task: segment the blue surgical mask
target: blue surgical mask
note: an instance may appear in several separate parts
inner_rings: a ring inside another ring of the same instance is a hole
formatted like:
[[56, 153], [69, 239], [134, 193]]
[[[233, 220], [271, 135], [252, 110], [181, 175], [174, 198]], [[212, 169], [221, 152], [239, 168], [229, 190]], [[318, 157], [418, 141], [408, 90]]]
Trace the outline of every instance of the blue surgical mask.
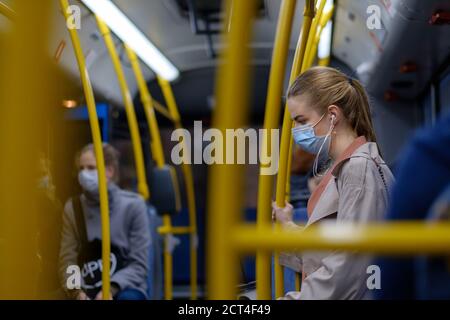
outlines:
[[292, 133], [295, 143], [299, 145], [302, 149], [310, 153], [317, 155], [313, 165], [313, 175], [318, 176], [319, 169], [319, 165], [327, 162], [329, 158], [329, 150], [331, 142], [331, 133], [334, 128], [334, 118], [333, 116], [329, 132], [324, 136], [316, 136], [314, 129], [315, 126], [325, 117], [326, 113], [313, 125], [307, 124], [306, 125], [298, 126], [292, 129]]
[[82, 170], [79, 172], [78, 179], [80, 184], [84, 191], [90, 195], [98, 195], [99, 191], [98, 190], [99, 186], [98, 179], [98, 175], [97, 170]]
[[316, 136], [315, 134], [314, 127], [324, 118], [325, 114], [313, 125], [307, 124], [299, 126], [293, 127], [292, 132], [293, 138], [296, 144], [297, 144], [304, 150], [310, 153], [314, 154], [318, 154], [320, 149], [324, 142], [327, 136]]

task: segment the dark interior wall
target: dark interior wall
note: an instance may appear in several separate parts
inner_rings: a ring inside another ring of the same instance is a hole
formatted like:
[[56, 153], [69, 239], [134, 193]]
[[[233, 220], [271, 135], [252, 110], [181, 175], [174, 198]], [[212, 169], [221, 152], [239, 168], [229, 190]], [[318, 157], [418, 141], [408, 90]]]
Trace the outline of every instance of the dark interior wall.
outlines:
[[[373, 118], [380, 146], [388, 163], [393, 164], [405, 143], [411, 136], [415, 128], [431, 122], [430, 112], [430, 81], [443, 66], [448, 65], [450, 48], [450, 30], [446, 24], [429, 24], [433, 14], [440, 11], [447, 12], [450, 8], [450, 2], [445, 0], [411, 0], [387, 2], [372, 0], [353, 1], [349, 0], [339, 0], [336, 12], [333, 42], [333, 54], [356, 70], [368, 88], [372, 100]], [[374, 31], [366, 27], [367, 9], [369, 5], [377, 5], [381, 10], [382, 29]], [[387, 102], [384, 98], [386, 92], [396, 97], [396, 101]], [[441, 96], [448, 92], [448, 88], [439, 90]], [[413, 66], [408, 71], [404, 66]], [[445, 111], [443, 105], [441, 112]]]
[[[178, 103], [179, 110], [183, 120], [184, 125], [189, 126], [195, 120], [200, 120], [209, 121], [215, 103], [214, 94], [215, 90], [216, 68], [203, 68], [184, 72], [178, 80], [172, 83], [173, 92]], [[262, 123], [263, 119], [267, 89], [267, 83], [270, 70], [269, 66], [257, 66], [252, 69], [251, 108], [251, 123]], [[150, 91], [154, 99], [165, 105], [165, 101], [157, 82], [154, 80], [148, 83]], [[144, 117], [139, 96], [135, 96], [135, 101], [139, 118], [144, 120]], [[160, 116], [160, 126], [170, 126], [169, 122]]]
[[[386, 101], [380, 93], [368, 90], [372, 114], [372, 118], [376, 133], [378, 142], [385, 161], [391, 166], [393, 166], [404, 145], [409, 139], [413, 133], [415, 128], [419, 126], [423, 123], [423, 114], [421, 100], [408, 100]], [[338, 59], [334, 58], [331, 63], [331, 66], [338, 69], [352, 77], [357, 77], [354, 71], [350, 69], [347, 65]]]
[[441, 113], [443, 114], [450, 113], [450, 66], [447, 71], [444, 74], [441, 81], [439, 93], [440, 93], [440, 105]]
[[378, 140], [384, 159], [391, 167], [394, 166], [397, 159], [400, 154], [405, 143], [410, 139], [416, 128], [422, 124], [422, 116], [421, 105], [417, 102], [387, 102], [377, 96], [372, 99], [373, 116], [373, 120]]

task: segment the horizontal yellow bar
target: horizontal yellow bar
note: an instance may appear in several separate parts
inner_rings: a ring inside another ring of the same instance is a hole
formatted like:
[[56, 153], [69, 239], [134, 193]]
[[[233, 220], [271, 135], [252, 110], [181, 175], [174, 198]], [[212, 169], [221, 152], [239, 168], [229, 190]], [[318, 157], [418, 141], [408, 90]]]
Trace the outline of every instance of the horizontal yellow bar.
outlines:
[[312, 226], [302, 231], [275, 230], [271, 228], [260, 229], [250, 225], [236, 227], [232, 236], [233, 248], [242, 252], [251, 252], [262, 249], [269, 250], [294, 250], [298, 251], [311, 250], [337, 250], [354, 251], [388, 254], [427, 254], [450, 253], [450, 223], [427, 223], [415, 221], [416, 222], [401, 222], [365, 225], [346, 224], [324, 223], [317, 226]]
[[160, 234], [189, 234], [191, 231], [191, 227], [188, 226], [184, 227], [174, 227], [168, 228], [164, 226], [161, 227], [157, 229]]
[[166, 118], [173, 122], [175, 122], [175, 121], [171, 114], [170, 115], [170, 111], [160, 103], [158, 101], [154, 100], [154, 106], [153, 106], [155, 110]]

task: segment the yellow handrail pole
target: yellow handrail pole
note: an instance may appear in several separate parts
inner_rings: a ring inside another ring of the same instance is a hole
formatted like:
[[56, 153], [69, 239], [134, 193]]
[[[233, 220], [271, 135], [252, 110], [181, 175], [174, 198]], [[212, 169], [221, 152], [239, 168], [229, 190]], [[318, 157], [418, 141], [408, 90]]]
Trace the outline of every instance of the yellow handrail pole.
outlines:
[[329, 66], [330, 64], [330, 56], [320, 59], [319, 60], [317, 64], [319, 66]]
[[[285, 206], [286, 196], [286, 186], [289, 181], [288, 176], [289, 172], [287, 171], [291, 155], [290, 153], [292, 145], [291, 133], [292, 121], [286, 105], [285, 109], [283, 121], [281, 142], [279, 167], [276, 188], [276, 204], [281, 207]], [[315, 15], [315, 7], [314, 0], [306, 0], [305, 4], [303, 24], [301, 34], [297, 46], [292, 67], [290, 78], [290, 85], [301, 72], [301, 67], [303, 63], [312, 23], [312, 21]], [[280, 267], [279, 265], [275, 270], [280, 273]], [[280, 264], [275, 260], [275, 266]], [[278, 278], [282, 278], [279, 275]]]
[[285, 192], [286, 198], [285, 196], [286, 201], [290, 202], [290, 195], [291, 189], [290, 180], [289, 178], [291, 174], [292, 160], [293, 145], [293, 141], [291, 141], [291, 143], [289, 147], [289, 153], [287, 154], [291, 155], [288, 160], [287, 167], [286, 169], [288, 178], [286, 184], [286, 188]]
[[[139, 62], [135, 53], [125, 44], [125, 48], [135, 74], [141, 95], [141, 101], [142, 101], [148, 124], [152, 141], [151, 149], [157, 166], [161, 168], [165, 165], [165, 161], [159, 128], [154, 110], [155, 105], [149, 91], [141, 70], [139, 66]], [[185, 234], [191, 230], [188, 228], [172, 227], [170, 217], [167, 215], [163, 215], [163, 222], [164, 226], [159, 228], [158, 232], [163, 235], [166, 235], [164, 248], [164, 269], [165, 299], [168, 300], [172, 299], [172, 275], [173, 271], [172, 268], [173, 262], [172, 255], [170, 251], [170, 243], [168, 243], [170, 235], [175, 234]], [[171, 119], [170, 113], [169, 115], [169, 119]]]
[[301, 289], [301, 275], [302, 277], [301, 273], [297, 273], [296, 271], [295, 276], [295, 291], [300, 291]]
[[319, 6], [317, 13], [315, 17], [312, 22], [311, 28], [307, 44], [305, 55], [302, 66], [302, 72], [306, 71], [310, 66], [310, 62], [314, 44], [314, 42], [316, 38], [317, 31], [323, 12], [324, 8], [326, 4], [327, 0], [321, 0]]
[[186, 234], [190, 234], [191, 232], [191, 227], [189, 226], [183, 226], [179, 227], [177, 226], [170, 229], [167, 228], [163, 226], [158, 228], [158, 232], [161, 234], [169, 234], [167, 233], [174, 234], [180, 234], [178, 235]]
[[[291, 156], [288, 158], [287, 169], [287, 176], [289, 176], [291, 171], [292, 159], [292, 154], [293, 144], [292, 141], [289, 147], [289, 153], [287, 153]], [[312, 66], [313, 60], [309, 61], [309, 62], [304, 60], [302, 64], [302, 68], [301, 72], [303, 72], [310, 68]], [[317, 50], [318, 38], [320, 39], [320, 35], [323, 29], [321, 27], [316, 38], [314, 38], [314, 43], [315, 49], [313, 48], [311, 49], [314, 54], [314, 56]], [[291, 188], [290, 190], [290, 183], [289, 179], [287, 179], [286, 186], [286, 201], [289, 201]], [[315, 31], [313, 30], [314, 20], [318, 19], [320, 15], [317, 15], [313, 21], [313, 25], [312, 25], [310, 33], [310, 37], [311, 37], [311, 33]], [[332, 9], [330, 14], [330, 11], [329, 13], [330, 15], [328, 19], [331, 18], [332, 14]], [[324, 19], [324, 18], [322, 15], [321, 20], [321, 25]], [[309, 38], [307, 47], [308, 49], [309, 42], [312, 38]], [[305, 54], [305, 59], [307, 59], [307, 51]], [[325, 4], [327, 2], [325, 1], [321, 3]], [[318, 10], [322, 9], [324, 8], [318, 8], [320, 9]], [[318, 13], [321, 14], [321, 12]], [[311, 55], [308, 56], [311, 57]]]
[[[323, 24], [322, 30], [319, 32], [322, 33], [323, 31], [323, 30], [331, 19], [332, 19], [334, 13], [335, 7], [334, 3], [333, 5], [329, 12], [325, 15], [324, 20], [322, 26]], [[318, 65], [321, 66], [329, 66], [331, 58], [329, 54], [327, 57], [320, 59], [319, 58]], [[319, 36], [317, 47], [318, 48], [319, 43], [321, 34]], [[314, 55], [316, 54], [315, 52]]]
[[[275, 285], [275, 289], [276, 297], [284, 296], [284, 268], [279, 262], [279, 253], [275, 251], [274, 258], [274, 263]], [[287, 175], [286, 187], [285, 194], [285, 200], [289, 202], [290, 200], [290, 179], [289, 179], [291, 171], [292, 157], [292, 153], [293, 143], [291, 142], [289, 149], [288, 154], [291, 155], [288, 159], [287, 168], [286, 167]], [[277, 223], [274, 228], [281, 228], [281, 225]]]
[[[90, 81], [79, 37], [75, 28], [70, 28], [69, 31], [79, 68], [81, 80], [86, 98], [87, 106], [95, 152], [98, 171], [100, 207], [102, 226], [102, 284], [103, 300], [109, 299], [110, 287], [110, 232], [109, 211], [107, 185], [102, 142], [93, 90]], [[60, 0], [60, 5], [66, 20], [70, 18], [68, 11], [69, 4], [68, 0]]]
[[[268, 141], [271, 141], [269, 132], [273, 129], [277, 129], [279, 124], [284, 77], [290, 42], [292, 24], [297, 0], [283, 0], [280, 10], [272, 59], [270, 76], [269, 80], [264, 122], [264, 133], [262, 143], [262, 154], [268, 154]], [[258, 191], [257, 226], [264, 226], [271, 225], [271, 201], [273, 193], [273, 187], [274, 177], [271, 175], [263, 174], [263, 164], [261, 164], [259, 178]], [[256, 256], [256, 281], [258, 288], [257, 299], [271, 299], [271, 256], [270, 252], [264, 251], [257, 251]], [[282, 270], [277, 270], [280, 266], [277, 262], [275, 265], [275, 291], [277, 296], [282, 296], [283, 286]], [[275, 254], [275, 261], [278, 261], [277, 254]]]
[[[154, 111], [154, 104], [141, 70], [139, 64], [136, 54], [127, 46], [125, 44], [125, 48], [135, 74], [136, 79], [140, 90], [141, 98], [146, 116], [152, 140], [152, 153], [154, 156], [157, 167], [161, 167], [164, 166], [165, 162], [159, 128]], [[170, 237], [173, 233], [171, 219], [169, 215], [163, 215], [163, 227], [158, 230], [160, 234], [166, 235], [164, 243], [164, 285], [165, 289], [164, 292], [166, 300], [171, 300], [173, 296], [172, 282], [173, 264], [173, 258], [170, 249]], [[159, 230], [162, 229], [164, 233]]]
[[[322, 0], [319, 6], [318, 12], [313, 19], [311, 25], [304, 55], [304, 57], [301, 63], [301, 73], [302, 73], [312, 66], [308, 61], [310, 54], [307, 54], [314, 49], [311, 49], [312, 45], [311, 44], [315, 39], [314, 35], [316, 34], [317, 24], [320, 19], [327, 0]], [[288, 138], [291, 140], [289, 144], [288, 158], [287, 159], [286, 177], [285, 200], [288, 201], [290, 200], [290, 176], [292, 161], [292, 155], [293, 143], [291, 138]], [[298, 286], [300, 288], [301, 279], [300, 278], [300, 274], [296, 274], [296, 287]], [[316, 0], [314, 6], [318, 5]], [[291, 81], [295, 80], [294, 77]], [[292, 120], [291, 125], [292, 127]]]
[[[213, 299], [235, 299], [238, 279], [237, 265], [238, 261], [238, 255], [230, 240], [231, 232], [241, 219], [244, 202], [243, 174], [244, 166], [236, 164], [216, 165], [210, 166], [209, 177], [208, 211], [208, 234], [207, 263], [208, 298]], [[229, 30], [222, 35], [222, 39], [227, 45], [222, 56], [224, 62], [220, 65], [217, 80], [216, 97], [217, 107], [213, 115], [213, 127], [217, 128], [225, 135], [225, 129], [241, 128], [247, 123], [249, 107], [248, 100], [250, 75], [249, 71], [250, 53], [249, 44], [251, 37], [252, 24], [256, 11], [256, 0], [237, 1], [227, 0], [225, 3], [226, 21], [230, 21]]]
[[242, 225], [234, 229], [231, 239], [235, 248], [242, 253], [250, 252], [264, 248], [268, 250], [279, 250], [298, 251], [313, 250], [317, 251], [328, 250], [355, 251], [362, 253], [370, 252], [370, 253], [394, 255], [441, 254], [450, 254], [450, 222], [425, 223], [421, 221], [397, 222], [365, 224], [344, 223], [340, 224], [331, 223], [312, 226], [302, 231], [295, 231], [275, 230], [268, 228], [261, 230], [251, 225]]
[[[171, 217], [165, 213], [162, 218], [163, 222], [163, 228], [167, 230], [165, 234], [164, 249], [164, 284], [165, 289], [164, 292], [166, 300], [171, 300], [173, 296], [173, 258], [171, 250], [169, 241], [172, 234], [172, 224]], [[169, 111], [174, 123], [180, 120], [173, 116], [173, 114]]]
[[[193, 175], [191, 166], [183, 160], [182, 167], [188, 207], [190, 229], [190, 267], [191, 277], [190, 281], [191, 285], [191, 298], [195, 300], [197, 297], [197, 247], [198, 238], [197, 233], [196, 208]], [[158, 77], [158, 81], [166, 101], [168, 109], [174, 122], [176, 129], [181, 129], [182, 127], [181, 119], [171, 85], [167, 80]], [[183, 144], [186, 142], [183, 138]]]
[[171, 115], [169, 111], [157, 101], [154, 101], [154, 107], [155, 111], [159, 112], [161, 115], [173, 122], [174, 122], [174, 120]]
[[329, 11], [322, 15], [319, 25], [319, 29], [316, 35], [313, 46], [312, 45], [311, 51], [308, 57], [307, 65], [312, 66], [317, 53], [318, 47], [320, 40], [321, 35], [324, 29], [333, 16], [334, 10], [334, 4]]
[[[323, 20], [322, 12], [324, 7], [326, 3], [326, 0], [322, 0], [320, 5], [319, 10], [316, 16], [313, 20], [307, 44], [307, 46], [303, 62], [302, 63], [302, 68], [301, 73], [305, 71], [311, 67], [313, 62], [313, 59], [309, 61], [304, 59], [309, 59], [312, 53], [308, 54], [308, 48], [311, 47], [310, 51], [315, 53], [317, 51], [316, 40], [318, 46], [318, 37], [320, 40], [320, 35], [323, 29], [322, 27], [318, 33], [318, 36], [314, 38], [314, 42], [312, 46], [310, 44], [313, 39], [312, 36], [316, 31], [313, 29], [318, 27], [314, 26], [315, 22], [320, 20], [322, 24]], [[289, 176], [291, 171], [293, 142], [292, 144], [292, 140], [289, 149], [289, 155], [287, 166], [287, 176]], [[290, 195], [290, 182], [287, 178], [286, 185], [286, 201], [289, 201]], [[329, 18], [331, 18], [332, 14], [332, 9], [330, 14]]]
[[173, 257], [171, 249], [170, 238], [172, 234], [172, 226], [171, 217], [165, 213], [162, 218], [163, 222], [163, 226], [170, 230], [164, 238], [164, 280], [165, 288], [164, 292], [166, 300], [172, 300], [173, 296]]
[[0, 2], [0, 14], [1, 14], [7, 17], [8, 19], [13, 20], [15, 19], [16, 15], [15, 11], [12, 9], [7, 5], [2, 2]]
[[147, 183], [146, 171], [144, 161], [142, 146], [139, 129], [132, 98], [126, 80], [117, 51], [108, 26], [97, 16], [96, 17], [97, 22], [100, 32], [103, 37], [111, 58], [117, 77], [122, 95], [123, 96], [125, 109], [127, 116], [130, 133], [133, 149], [138, 185], [137, 190], [145, 200], [149, 200], [149, 189]]
[[[39, 236], [40, 226], [50, 223], [50, 217], [39, 199], [36, 181], [38, 177], [37, 169], [39, 154], [44, 144], [46, 123], [55, 112], [58, 94], [62, 88], [59, 83], [54, 82], [54, 73], [50, 68], [52, 63], [48, 57], [48, 44], [51, 27], [49, 22], [53, 12], [52, 1], [14, 1], [17, 17], [7, 34], [2, 34], [2, 58], [0, 62], [0, 143], [3, 156], [0, 160], [0, 223], [1, 227], [0, 246], [0, 300], [44, 298], [44, 292], [36, 290], [37, 280], [50, 281], [49, 277], [38, 279], [42, 272], [42, 265], [38, 255]], [[46, 241], [39, 245], [47, 250], [51, 244]], [[45, 73], [45, 81], [41, 78]]]
[[128, 57], [130, 61], [137, 83], [140, 93], [141, 99], [146, 117], [149, 129], [151, 140], [151, 146], [150, 148], [157, 167], [162, 168], [165, 164], [163, 149], [159, 127], [157, 122], [154, 107], [154, 103], [147, 86], [146, 82], [139, 64], [139, 61], [134, 51], [125, 44], [124, 46]]

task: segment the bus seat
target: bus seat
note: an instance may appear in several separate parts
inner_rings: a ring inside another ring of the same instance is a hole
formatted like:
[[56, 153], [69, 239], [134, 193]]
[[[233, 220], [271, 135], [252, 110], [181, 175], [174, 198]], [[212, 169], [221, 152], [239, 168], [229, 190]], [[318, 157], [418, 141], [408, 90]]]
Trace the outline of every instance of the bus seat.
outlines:
[[[440, 299], [450, 299], [450, 255], [448, 256], [434, 256], [420, 257], [415, 259], [416, 291], [416, 297], [419, 299]], [[450, 220], [450, 183], [434, 203], [428, 215], [428, 220]]]
[[172, 166], [166, 165], [161, 168], [156, 167], [154, 168], [151, 176], [150, 183], [152, 194], [151, 196], [152, 202], [156, 209], [158, 214], [162, 215], [163, 214], [175, 215], [181, 211], [181, 202], [179, 185], [175, 169]]

